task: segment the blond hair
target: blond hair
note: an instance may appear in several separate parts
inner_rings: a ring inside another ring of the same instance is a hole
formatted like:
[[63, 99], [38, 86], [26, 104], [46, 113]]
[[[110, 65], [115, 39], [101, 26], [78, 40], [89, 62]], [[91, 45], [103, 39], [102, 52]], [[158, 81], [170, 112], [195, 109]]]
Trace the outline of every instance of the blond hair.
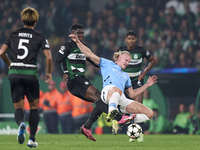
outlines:
[[39, 19], [39, 15], [38, 11], [33, 8], [29, 7], [28, 7], [24, 9], [23, 10], [21, 13], [21, 17], [22, 21], [24, 24], [25, 25], [30, 26], [34, 26], [35, 24]]
[[129, 53], [131, 52], [125, 51], [117, 51], [119, 52], [115, 52], [113, 58], [115, 59], [113, 60], [118, 60], [119, 56], [122, 54], [127, 54], [131, 57], [133, 56]]

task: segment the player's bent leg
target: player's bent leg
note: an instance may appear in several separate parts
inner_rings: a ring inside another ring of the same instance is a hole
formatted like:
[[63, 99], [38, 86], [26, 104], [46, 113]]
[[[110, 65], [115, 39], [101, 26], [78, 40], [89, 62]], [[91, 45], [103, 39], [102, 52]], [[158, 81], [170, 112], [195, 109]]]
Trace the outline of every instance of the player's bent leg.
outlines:
[[107, 113], [108, 113], [108, 105], [104, 103], [101, 99], [100, 95], [101, 95], [100, 91], [97, 89], [92, 85], [90, 85], [87, 90], [85, 96], [85, 98], [93, 102], [95, 102], [96, 105], [102, 112]]
[[135, 101], [133, 102], [128, 105], [127, 104], [126, 110], [127, 112], [137, 114], [137, 115], [135, 119], [134, 118], [134, 122], [135, 120], [137, 118], [139, 114], [143, 114], [144, 118], [143, 116], [144, 120], [145, 118], [149, 118], [148, 120], [152, 118], [153, 116], [153, 111], [147, 107], [142, 104], [138, 102]]

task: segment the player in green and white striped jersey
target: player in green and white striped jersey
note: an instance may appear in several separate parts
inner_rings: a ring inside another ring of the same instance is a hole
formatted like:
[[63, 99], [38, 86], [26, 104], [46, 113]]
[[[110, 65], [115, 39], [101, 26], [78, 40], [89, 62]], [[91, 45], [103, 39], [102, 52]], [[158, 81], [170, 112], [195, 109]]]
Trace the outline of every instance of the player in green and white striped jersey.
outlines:
[[[52, 75], [51, 75], [53, 63], [52, 57], [50, 49], [48, 42], [41, 33], [35, 30], [34, 29], [39, 18], [38, 12], [33, 8], [28, 7], [24, 9], [21, 13], [21, 19], [24, 25], [25, 26], [13, 32], [2, 46], [0, 50], [0, 55], [9, 68], [9, 76], [12, 98], [15, 110], [15, 120], [19, 127], [19, 132], [17, 138], [19, 143], [23, 144], [25, 140], [25, 132], [26, 126], [23, 121], [24, 119], [24, 100], [25, 94], [28, 99], [30, 107], [30, 114], [29, 118], [30, 134], [29, 140], [27, 146], [32, 147], [37, 147], [38, 143], [35, 141], [35, 137], [39, 120], [38, 106], [39, 100], [39, 87], [37, 69], [37, 56], [40, 50], [42, 50], [46, 58], [46, 70], [45, 81], [49, 83], [52, 79]], [[8, 57], [6, 53], [9, 49], [11, 52], [11, 61]]]
[[[127, 72], [131, 79], [133, 88], [134, 89], [138, 88], [143, 85], [143, 80], [148, 71], [150, 71], [153, 66], [154, 66], [156, 61], [149, 51], [145, 49], [141, 46], [136, 45], [137, 40], [137, 36], [135, 32], [131, 30], [129, 31], [128, 31], [126, 35], [126, 40], [125, 38], [127, 45], [125, 46], [123, 46], [119, 48], [119, 51], [128, 51], [131, 53], [132, 57], [132, 59], [129, 65], [125, 70], [124, 68], [124, 72]], [[142, 71], [143, 60], [144, 58], [148, 60], [150, 62], [146, 68]], [[142, 104], [143, 99], [143, 93], [141, 94], [134, 99]]]
[[[85, 56], [80, 50], [77, 45], [73, 40], [68, 41], [62, 45], [58, 52], [55, 62], [55, 66], [59, 74], [63, 79], [64, 84], [67, 84], [68, 89], [70, 93], [84, 100], [89, 102], [93, 102], [97, 105], [93, 110], [88, 120], [80, 129], [80, 132], [84, 134], [87, 138], [91, 140], [96, 141], [96, 140], [92, 135], [91, 129], [90, 129], [92, 125], [98, 118], [101, 114], [102, 112], [106, 112], [107, 114], [107, 105], [101, 101], [100, 95], [100, 91], [96, 89], [84, 75], [85, 71], [85, 62], [86, 60], [95, 65], [96, 66], [91, 60], [85, 57]], [[84, 30], [82, 25], [80, 24], [73, 24], [70, 29], [72, 34], [76, 34], [80, 41], [82, 42], [83, 40], [84, 34]]]

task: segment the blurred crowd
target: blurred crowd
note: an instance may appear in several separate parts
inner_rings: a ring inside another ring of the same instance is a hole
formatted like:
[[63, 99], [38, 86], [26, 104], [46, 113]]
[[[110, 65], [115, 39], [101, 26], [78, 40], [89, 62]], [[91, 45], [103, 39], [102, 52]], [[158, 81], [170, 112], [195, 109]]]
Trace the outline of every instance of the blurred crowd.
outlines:
[[[36, 30], [42, 31], [48, 39], [54, 59], [61, 45], [68, 39], [70, 24], [76, 23], [80, 23], [84, 25], [85, 31], [85, 37], [84, 42], [99, 56], [111, 59], [114, 52], [118, 50], [120, 46], [125, 45], [125, 35], [128, 30], [133, 30], [137, 33], [138, 39], [137, 44], [144, 47], [150, 51], [157, 61], [155, 68], [195, 67], [200, 68], [200, 2], [197, 0], [139, 0], [113, 0], [101, 1], [105, 3], [103, 7], [100, 11], [95, 11], [95, 6], [91, 6], [91, 1], [89, 0], [80, 1], [64, 0], [23, 0], [19, 1], [12, 0], [8, 1], [0, 1], [0, 43], [2, 44], [8, 37], [11, 32], [23, 26], [20, 19], [20, 13], [22, 9], [28, 6], [35, 8], [39, 11], [40, 15], [39, 23], [37, 23]], [[44, 56], [40, 53], [38, 60], [38, 67], [39, 75], [43, 78], [44, 72]], [[7, 74], [7, 67], [0, 59], [0, 70], [1, 76]], [[54, 68], [53, 75], [58, 75]]]

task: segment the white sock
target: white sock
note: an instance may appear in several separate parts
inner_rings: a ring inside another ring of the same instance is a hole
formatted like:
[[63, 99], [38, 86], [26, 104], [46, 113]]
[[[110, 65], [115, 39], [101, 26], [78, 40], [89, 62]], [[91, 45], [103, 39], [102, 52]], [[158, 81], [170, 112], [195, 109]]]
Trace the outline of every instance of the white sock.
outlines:
[[136, 114], [136, 117], [134, 119], [134, 123], [141, 123], [147, 121], [145, 120], [149, 120], [149, 118], [144, 114]]
[[120, 94], [118, 92], [114, 92], [111, 97], [109, 101], [109, 105], [108, 112], [111, 112], [112, 110], [116, 110], [118, 105], [119, 97], [120, 99]]

